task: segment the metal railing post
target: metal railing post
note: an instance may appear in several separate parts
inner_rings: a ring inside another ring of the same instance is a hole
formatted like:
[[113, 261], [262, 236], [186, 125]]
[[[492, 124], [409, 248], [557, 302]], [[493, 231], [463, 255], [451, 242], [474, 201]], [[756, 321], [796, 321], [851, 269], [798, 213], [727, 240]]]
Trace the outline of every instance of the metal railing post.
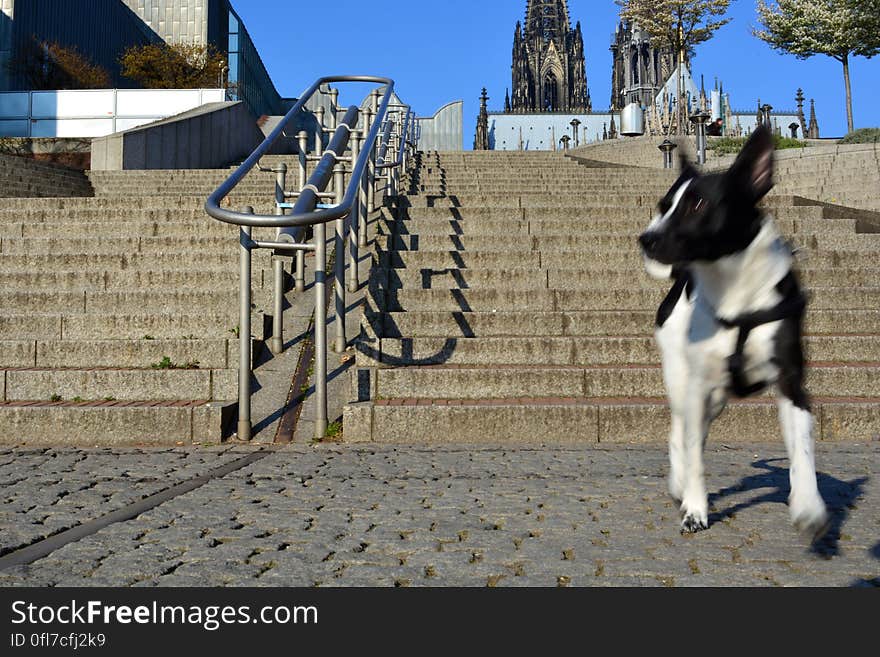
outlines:
[[[250, 441], [252, 432], [251, 417], [251, 396], [250, 385], [252, 360], [251, 355], [252, 348], [251, 341], [251, 279], [252, 271], [251, 248], [251, 238], [252, 228], [248, 226], [241, 226], [240, 231], [240, 307], [239, 330], [239, 387], [237, 435], [239, 440]], [[246, 214], [254, 214], [254, 209], [250, 205], [241, 210]]]
[[[372, 210], [372, 198], [371, 194], [373, 169], [373, 165], [375, 154], [375, 149], [372, 149], [369, 155], [369, 159], [366, 170], [361, 181], [360, 201], [361, 217], [358, 222], [358, 229], [357, 242], [359, 248], [366, 248], [367, 244], [367, 225], [369, 214]], [[375, 118], [375, 114], [370, 106], [365, 112], [365, 124], [364, 133], [365, 139], [368, 132], [372, 129]]]
[[[302, 131], [298, 134], [299, 139], [300, 159], [298, 189], [301, 190], [305, 187], [307, 180], [307, 167], [308, 135], [306, 131]], [[294, 283], [296, 292], [303, 292], [305, 288], [304, 272], [305, 268], [305, 251], [297, 251], [295, 255], [295, 264]], [[307, 232], [303, 229], [303, 240]], [[322, 138], [319, 134], [318, 139]]]
[[[348, 233], [349, 247], [349, 265], [348, 290], [353, 293], [357, 291], [359, 287], [358, 273], [359, 241], [361, 214], [361, 198], [362, 180], [351, 179], [349, 184], [358, 185], [358, 191], [354, 201], [353, 209], [349, 217], [349, 229]], [[359, 157], [361, 137], [356, 131], [352, 136], [351, 145], [352, 162], [356, 162]]]
[[331, 100], [330, 119], [330, 123], [329, 127], [332, 132], [338, 127], [338, 103], [339, 89], [331, 88], [330, 94]]
[[323, 154], [324, 123], [325, 115], [325, 110], [323, 106], [319, 106], [316, 111], [316, 116], [318, 125], [318, 129], [316, 135], [315, 155], [320, 158]]
[[[283, 262], [277, 254], [273, 259], [273, 333], [270, 342], [270, 349], [274, 355], [282, 352], [284, 347], [283, 332], [284, 273]], [[284, 162], [273, 169], [276, 174], [275, 196], [276, 202], [276, 215], [284, 215], [284, 208], [280, 205], [285, 202], [287, 166]]]
[[315, 438], [323, 438], [327, 428], [327, 315], [326, 292], [326, 224], [322, 222], [314, 225], [315, 248], [315, 308], [314, 339], [315, 343], [314, 364], [315, 397], [316, 401]]
[[[376, 173], [376, 151], [377, 145], [374, 144], [372, 148], [367, 166], [368, 192], [368, 213], [372, 213], [375, 209], [375, 185]], [[366, 245], [363, 239], [360, 244], [362, 247]]]
[[[335, 263], [334, 290], [336, 319], [337, 325], [335, 347], [334, 352], [339, 353], [345, 352], [347, 343], [345, 332], [345, 306], [346, 302], [345, 279], [345, 217], [336, 219], [335, 224]], [[337, 205], [341, 205], [344, 197], [345, 173], [345, 166], [337, 163], [334, 169], [334, 188], [336, 195], [335, 201]]]

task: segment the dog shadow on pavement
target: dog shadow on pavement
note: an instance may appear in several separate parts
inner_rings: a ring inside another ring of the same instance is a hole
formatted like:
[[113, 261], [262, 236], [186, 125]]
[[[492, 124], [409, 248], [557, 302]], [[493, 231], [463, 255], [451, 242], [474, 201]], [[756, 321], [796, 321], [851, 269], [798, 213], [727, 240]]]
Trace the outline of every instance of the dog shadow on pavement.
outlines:
[[[763, 472], [743, 478], [739, 483], [709, 495], [710, 508], [718, 508], [710, 516], [710, 523], [724, 520], [745, 509], [765, 503], [778, 503], [786, 506], [790, 490], [789, 475], [786, 458], [755, 460], [751, 465]], [[848, 481], [843, 481], [823, 472], [817, 472], [819, 490], [827, 505], [830, 516], [830, 523], [827, 532], [811, 544], [810, 551], [823, 558], [829, 559], [840, 554], [839, 543], [842, 529], [849, 515], [850, 510], [856, 508], [857, 501], [864, 494], [864, 486], [869, 478], [863, 477]], [[767, 490], [767, 492], [743, 502], [721, 509], [725, 497], [743, 492]], [[874, 548], [872, 554], [880, 560], [880, 544]], [[785, 466], [774, 465], [775, 462], [783, 462]]]

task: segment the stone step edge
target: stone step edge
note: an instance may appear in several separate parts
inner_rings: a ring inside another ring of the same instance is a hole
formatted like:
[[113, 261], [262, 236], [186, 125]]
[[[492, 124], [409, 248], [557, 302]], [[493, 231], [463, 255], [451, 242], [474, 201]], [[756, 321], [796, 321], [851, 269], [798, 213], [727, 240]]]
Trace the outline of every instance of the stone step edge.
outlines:
[[[668, 399], [661, 397], [522, 397], [518, 398], [443, 399], [423, 398], [384, 398], [361, 402], [378, 406], [550, 406], [668, 406]], [[810, 399], [815, 404], [860, 404], [873, 405], [880, 404], [880, 397], [839, 397], [817, 396]], [[776, 397], [755, 397], [744, 399], [731, 399], [728, 405], [775, 405]]]
[[199, 444], [216, 444], [224, 442], [233, 436], [237, 414], [237, 402], [192, 400], [188, 401], [104, 402], [0, 402], [0, 445], [87, 447], [160, 447]]
[[[526, 370], [533, 371], [538, 370], [555, 371], [610, 370], [620, 369], [637, 370], [661, 370], [661, 364], [640, 364], [606, 364], [584, 365], [553, 365], [537, 364], [533, 365], [473, 364], [404, 365], [396, 368], [380, 368], [384, 371], [392, 369], [414, 371], [471, 371], [478, 372], [493, 371]], [[808, 361], [804, 364], [806, 369], [829, 369], [838, 368], [865, 369], [880, 368], [880, 362], [874, 361]]]
[[14, 401], [0, 401], [0, 410], [7, 408], [72, 408], [156, 408], [160, 407], [175, 408], [196, 408], [206, 406], [210, 404], [223, 404], [228, 402], [219, 402], [215, 400], [181, 400], [173, 401], [165, 400], [131, 401], [106, 400], [98, 401], [89, 400], [83, 401], [62, 400], [58, 401], [35, 400], [18, 400]]
[[[439, 404], [420, 399], [391, 399], [350, 403], [343, 407], [343, 443], [435, 444], [497, 442], [531, 445], [546, 444], [586, 444], [619, 443], [664, 444], [668, 438], [670, 423], [668, 402], [662, 398], [583, 398], [451, 400]], [[814, 436], [817, 441], [858, 442], [880, 442], [880, 415], [877, 397], [817, 397], [813, 400]], [[777, 408], [773, 397], [754, 400], [732, 400], [710, 430], [709, 439], [726, 443], [781, 440]]]

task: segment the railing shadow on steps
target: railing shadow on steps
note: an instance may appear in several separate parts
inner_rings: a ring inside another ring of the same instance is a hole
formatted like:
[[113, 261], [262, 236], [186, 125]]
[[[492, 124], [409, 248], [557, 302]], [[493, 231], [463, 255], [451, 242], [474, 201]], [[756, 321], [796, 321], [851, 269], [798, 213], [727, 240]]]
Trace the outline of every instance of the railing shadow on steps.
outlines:
[[[296, 255], [296, 290], [304, 291], [304, 256], [307, 251], [315, 253], [315, 305], [314, 316], [316, 419], [315, 437], [323, 437], [327, 427], [327, 252], [327, 223], [335, 222], [335, 265], [336, 351], [344, 351], [347, 345], [345, 334], [345, 299], [346, 239], [349, 247], [349, 291], [358, 291], [358, 249], [366, 247], [366, 227], [369, 213], [376, 208], [376, 195], [395, 196], [399, 190], [401, 174], [411, 159], [419, 127], [409, 106], [393, 103], [394, 80], [376, 76], [327, 76], [314, 82], [262, 143], [207, 199], [204, 210], [214, 219], [239, 226], [240, 264], [239, 377], [237, 439], [250, 441], [253, 430], [251, 419], [251, 252], [255, 249], [270, 249], [277, 256]], [[370, 94], [371, 101], [365, 112], [356, 106], [348, 107], [340, 121], [335, 92], [326, 128], [322, 123], [320, 131], [332, 135], [326, 149], [321, 138], [315, 140], [315, 153], [307, 154], [308, 135], [301, 131], [297, 136], [300, 145], [298, 191], [287, 191], [287, 167], [283, 164], [266, 169], [258, 163], [302, 111], [321, 86], [335, 83], [365, 83], [378, 85]], [[222, 207], [224, 201], [253, 168], [275, 173], [275, 215], [256, 215], [252, 206], [236, 211]], [[277, 353], [284, 349], [282, 314], [284, 307], [284, 282], [283, 261], [276, 256], [274, 265], [274, 304], [272, 350]], [[275, 241], [253, 240], [253, 227], [277, 229]], [[316, 162], [311, 174], [307, 179], [308, 162]], [[375, 183], [383, 176], [381, 188]]]

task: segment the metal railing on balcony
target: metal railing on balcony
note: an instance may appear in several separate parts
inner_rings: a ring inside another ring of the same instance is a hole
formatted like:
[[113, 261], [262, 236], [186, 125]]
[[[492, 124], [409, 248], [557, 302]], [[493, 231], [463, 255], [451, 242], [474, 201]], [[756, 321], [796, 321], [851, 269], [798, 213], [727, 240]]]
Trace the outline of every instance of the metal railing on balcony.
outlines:
[[[240, 282], [238, 439], [250, 440], [252, 431], [251, 412], [252, 337], [251, 332], [251, 270], [253, 249], [270, 249], [277, 255], [295, 255], [294, 281], [297, 292], [305, 290], [304, 255], [310, 251], [315, 253], [314, 368], [317, 415], [315, 437], [323, 437], [327, 427], [327, 249], [326, 225], [335, 222], [335, 253], [334, 286], [337, 333], [334, 349], [339, 353], [346, 349], [345, 321], [346, 305], [345, 297], [346, 239], [348, 243], [349, 291], [359, 290], [358, 269], [359, 249], [366, 247], [368, 214], [375, 209], [377, 192], [390, 197], [398, 193], [401, 171], [415, 142], [416, 121], [408, 106], [393, 103], [394, 82], [390, 78], [367, 76], [331, 76], [318, 79], [304, 93], [267, 138], [209, 197], [204, 208], [211, 217], [240, 227]], [[368, 83], [380, 85], [371, 92], [365, 111], [352, 105], [339, 117], [338, 90], [332, 88], [329, 114], [321, 107], [315, 113], [319, 128], [313, 152], [307, 153], [309, 137], [304, 131], [297, 134], [299, 146], [298, 178], [295, 192], [287, 190], [287, 164], [263, 168], [259, 163], [322, 85], [335, 83]], [[256, 214], [251, 206], [237, 211], [222, 207], [223, 202], [252, 169], [275, 172], [274, 215]], [[283, 351], [283, 322], [284, 280], [283, 261], [276, 257], [273, 263], [273, 334], [269, 344], [274, 354]], [[275, 241], [253, 240], [253, 227], [277, 228]], [[385, 175], [377, 189], [379, 171]], [[388, 149], [397, 156], [393, 160], [387, 157]], [[324, 135], [331, 135], [325, 149]]]

